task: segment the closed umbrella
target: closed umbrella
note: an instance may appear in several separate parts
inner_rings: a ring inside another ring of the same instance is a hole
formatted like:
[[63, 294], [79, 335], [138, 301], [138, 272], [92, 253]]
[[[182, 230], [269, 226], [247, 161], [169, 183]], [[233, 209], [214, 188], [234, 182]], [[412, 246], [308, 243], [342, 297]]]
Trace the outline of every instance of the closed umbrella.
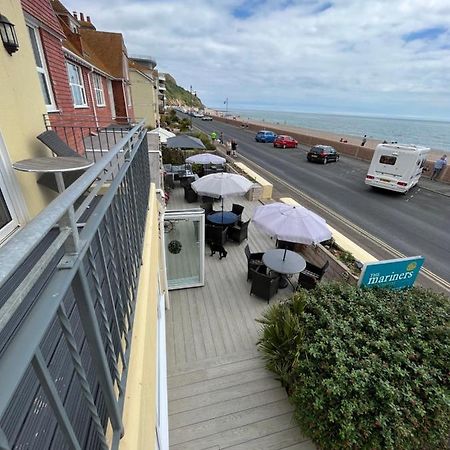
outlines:
[[325, 220], [313, 212], [299, 205], [293, 206], [278, 202], [265, 205], [256, 208], [252, 221], [254, 225], [266, 233], [280, 240], [310, 245], [314, 243], [318, 243], [330, 239], [332, 235]]
[[203, 153], [199, 154], [193, 155], [187, 158], [186, 157], [186, 162], [190, 163], [203, 164], [224, 164], [226, 161], [226, 159], [217, 155], [210, 153]]

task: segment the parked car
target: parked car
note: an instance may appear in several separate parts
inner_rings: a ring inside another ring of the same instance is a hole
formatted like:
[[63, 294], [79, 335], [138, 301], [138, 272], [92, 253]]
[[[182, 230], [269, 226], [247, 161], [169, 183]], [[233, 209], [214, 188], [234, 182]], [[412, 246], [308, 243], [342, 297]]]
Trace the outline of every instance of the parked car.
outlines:
[[201, 120], [206, 121], [211, 121], [214, 119], [210, 116], [205, 115], [205, 116], [202, 117]]
[[261, 130], [256, 134], [255, 139], [258, 142], [264, 142], [262, 143], [270, 142], [274, 142], [277, 136], [274, 132], [266, 130]]
[[197, 118], [202, 118], [204, 117], [203, 113], [197, 112], [195, 112], [194, 111], [193, 116]]
[[325, 145], [316, 145], [311, 148], [307, 154], [307, 158], [309, 162], [315, 161], [320, 162], [324, 164], [331, 161], [338, 161], [340, 155], [333, 147]]
[[284, 148], [297, 148], [298, 144], [298, 143], [295, 139], [290, 136], [286, 135], [278, 135], [274, 141], [273, 144], [274, 147], [286, 149]]

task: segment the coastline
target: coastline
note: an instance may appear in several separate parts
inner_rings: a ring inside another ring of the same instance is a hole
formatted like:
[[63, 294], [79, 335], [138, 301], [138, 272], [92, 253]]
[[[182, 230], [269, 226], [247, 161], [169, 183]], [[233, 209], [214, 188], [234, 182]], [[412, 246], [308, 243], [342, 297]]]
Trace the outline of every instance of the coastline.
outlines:
[[[290, 134], [308, 136], [315, 139], [323, 139], [325, 144], [334, 146], [339, 150], [344, 150], [346, 146], [351, 147], [359, 147], [363, 149], [369, 149], [373, 151], [376, 146], [383, 141], [374, 139], [368, 139], [363, 148], [361, 146], [363, 136], [359, 137], [352, 135], [345, 135], [319, 130], [284, 124], [262, 120], [245, 119], [239, 116], [235, 116], [225, 117], [222, 112], [212, 109], [206, 109], [207, 113], [214, 117], [220, 118], [230, 122], [235, 122], [238, 127], [243, 123], [247, 125], [253, 130], [256, 128], [261, 129], [268, 129], [280, 134], [280, 131], [285, 134]], [[427, 159], [429, 161], [433, 161], [440, 158], [447, 151], [436, 149], [431, 149]], [[339, 142], [341, 138], [347, 141], [346, 143]]]

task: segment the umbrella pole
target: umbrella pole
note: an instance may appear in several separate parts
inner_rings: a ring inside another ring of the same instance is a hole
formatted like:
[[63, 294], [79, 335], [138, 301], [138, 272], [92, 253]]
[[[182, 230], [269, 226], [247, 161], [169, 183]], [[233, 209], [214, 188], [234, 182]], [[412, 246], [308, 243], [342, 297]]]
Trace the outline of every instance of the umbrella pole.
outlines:
[[284, 250], [283, 261], [285, 261], [286, 251], [287, 253], [287, 249], [286, 246]]
[[222, 195], [221, 202], [222, 216], [222, 225], [223, 223], [223, 197]]

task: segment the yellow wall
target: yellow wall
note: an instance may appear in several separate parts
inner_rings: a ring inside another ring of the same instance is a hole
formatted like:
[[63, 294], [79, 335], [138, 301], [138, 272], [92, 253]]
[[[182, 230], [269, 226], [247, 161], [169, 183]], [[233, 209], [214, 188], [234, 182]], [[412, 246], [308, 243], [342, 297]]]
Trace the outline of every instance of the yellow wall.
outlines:
[[[0, 41], [0, 130], [11, 162], [38, 156], [50, 156], [50, 152], [41, 144], [37, 141], [36, 136], [45, 130], [43, 118], [46, 109], [40, 87], [29, 37], [20, 3], [16, 0], [1, 0], [1, 8], [0, 13], [7, 17], [15, 26], [19, 44], [19, 50], [10, 56]], [[29, 214], [33, 216], [43, 209], [53, 197], [50, 191], [36, 184], [37, 175], [29, 173], [19, 172], [11, 169], [15, 178], [18, 182], [26, 203]]]
[[159, 121], [159, 116], [157, 100], [157, 89], [154, 89], [153, 83], [138, 72], [132, 68], [130, 68], [130, 76], [133, 104], [136, 119], [145, 119], [145, 125], [151, 129], [156, 128], [156, 122]]
[[120, 450], [154, 450], [155, 444], [157, 382], [156, 375], [157, 351], [157, 314], [158, 292], [158, 272], [154, 269], [159, 267], [160, 254], [159, 250], [158, 213], [158, 204], [154, 183], [151, 187], [144, 243], [143, 262], [140, 275], [134, 323], [123, 416], [124, 436], [120, 442]]

